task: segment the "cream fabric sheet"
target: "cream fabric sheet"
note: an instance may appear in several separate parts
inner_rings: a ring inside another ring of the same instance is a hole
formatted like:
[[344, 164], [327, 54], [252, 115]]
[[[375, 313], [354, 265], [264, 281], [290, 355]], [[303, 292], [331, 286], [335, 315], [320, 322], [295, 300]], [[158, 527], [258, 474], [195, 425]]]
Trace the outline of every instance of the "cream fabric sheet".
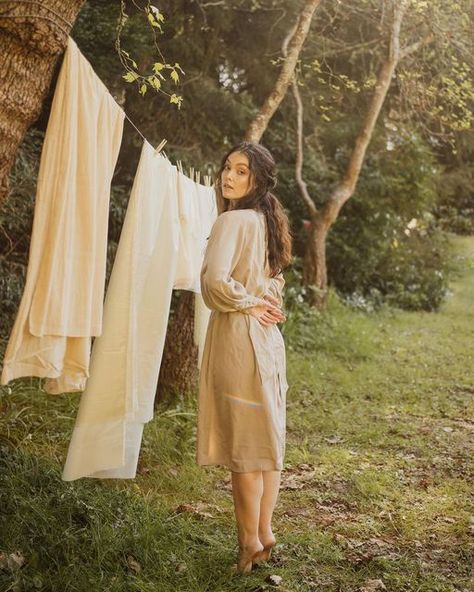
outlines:
[[[196, 210], [193, 200], [197, 198], [197, 190], [187, 183], [183, 184], [175, 167], [145, 143], [142, 152], [125, 219], [106, 297], [103, 334], [95, 340], [92, 354], [91, 375], [81, 401], [63, 473], [63, 479], [68, 481], [82, 477], [113, 478], [131, 478], [135, 476], [144, 423], [153, 418], [153, 406], [167, 326], [172, 292], [179, 271], [180, 287], [195, 286], [201, 263], [182, 253], [185, 245], [199, 252], [208, 235], [198, 230], [210, 228], [215, 217], [215, 201], [213, 188], [204, 188], [208, 207], [201, 203]], [[195, 217], [202, 205], [202, 219]]]
[[214, 224], [206, 252], [201, 275], [202, 294], [204, 301], [212, 311], [208, 327], [200, 375], [197, 452], [197, 462], [202, 465], [223, 465], [237, 472], [282, 470], [285, 449], [286, 395], [287, 388], [285, 348], [283, 338], [277, 325], [263, 326], [253, 317], [245, 313], [246, 309], [256, 304], [267, 294], [271, 294], [281, 302], [284, 280], [281, 274], [275, 278], [270, 278], [266, 255], [266, 224], [264, 214], [253, 210], [236, 210], [222, 213]]
[[91, 337], [101, 334], [107, 243], [108, 213], [111, 181], [121, 142], [124, 114], [78, 49], [73, 40], [69, 38], [54, 97], [41, 157], [26, 283], [19, 309], [6, 351], [1, 379], [2, 385], [21, 376], [47, 377], [44, 387], [50, 393], [83, 390], [88, 376]]

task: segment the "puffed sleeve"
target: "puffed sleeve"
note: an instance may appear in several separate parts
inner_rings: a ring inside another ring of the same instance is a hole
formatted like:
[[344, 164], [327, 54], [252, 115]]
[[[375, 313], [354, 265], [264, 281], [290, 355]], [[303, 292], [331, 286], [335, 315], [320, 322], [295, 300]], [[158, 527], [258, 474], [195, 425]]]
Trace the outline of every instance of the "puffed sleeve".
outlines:
[[285, 285], [285, 281], [282, 273], [279, 273], [278, 275], [269, 279], [265, 294], [273, 296], [278, 302], [281, 307], [283, 304], [283, 298], [282, 294], [284, 285]]
[[237, 210], [223, 213], [219, 215], [212, 228], [205, 254], [201, 274], [201, 291], [203, 299], [208, 308], [224, 312], [246, 311], [245, 309], [261, 303], [262, 299], [248, 293], [244, 285], [231, 276], [237, 263], [241, 257], [245, 246], [252, 237], [255, 230], [252, 219], [247, 216], [245, 210]]

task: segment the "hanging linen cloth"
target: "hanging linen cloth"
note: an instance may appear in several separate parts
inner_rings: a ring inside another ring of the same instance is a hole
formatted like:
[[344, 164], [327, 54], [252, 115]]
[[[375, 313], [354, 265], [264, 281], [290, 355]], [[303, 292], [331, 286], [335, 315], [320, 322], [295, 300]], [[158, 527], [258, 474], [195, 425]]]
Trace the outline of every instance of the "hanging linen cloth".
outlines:
[[178, 172], [178, 197], [180, 209], [180, 246], [174, 288], [195, 291], [194, 330], [194, 344], [198, 346], [198, 367], [200, 369], [206, 334], [211, 311], [206, 306], [200, 293], [200, 272], [208, 239], [214, 222], [217, 217], [217, 207], [214, 191], [207, 186], [194, 182], [182, 172]]
[[[134, 182], [105, 301], [103, 334], [94, 341], [91, 363], [91, 375], [81, 401], [67, 456], [62, 478], [67, 481], [83, 477], [110, 478], [131, 478], [135, 477], [144, 423], [152, 420], [154, 400], [167, 328], [172, 293], [179, 265], [181, 280], [194, 287], [200, 270], [193, 268], [193, 259], [184, 256], [182, 250], [185, 244], [192, 246], [191, 227], [196, 231], [201, 226], [204, 231], [211, 226], [216, 214], [214, 192], [210, 187], [205, 188], [208, 208], [202, 208], [203, 219], [190, 221], [195, 214], [191, 201], [197, 193], [193, 187], [188, 197], [180, 193], [181, 184], [176, 168], [145, 142]], [[200, 249], [207, 236], [201, 231], [194, 242], [194, 249]]]
[[29, 258], [25, 288], [5, 355], [1, 381], [3, 385], [20, 376], [45, 376], [44, 389], [51, 393], [83, 390], [88, 377], [91, 337], [101, 334], [106, 259], [108, 215], [111, 181], [121, 142], [124, 114], [81, 53], [73, 40], [69, 38], [54, 97], [41, 157]]

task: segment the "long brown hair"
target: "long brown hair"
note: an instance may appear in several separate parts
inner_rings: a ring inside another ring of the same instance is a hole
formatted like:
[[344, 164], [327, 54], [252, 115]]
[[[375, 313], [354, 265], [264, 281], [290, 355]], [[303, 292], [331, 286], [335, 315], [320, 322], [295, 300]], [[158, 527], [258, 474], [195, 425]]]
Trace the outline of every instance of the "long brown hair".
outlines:
[[[292, 262], [292, 239], [289, 228], [289, 221], [286, 213], [276, 196], [271, 191], [276, 185], [276, 168], [274, 159], [269, 150], [260, 144], [249, 142], [241, 142], [229, 150], [223, 158], [215, 180], [215, 188], [219, 213], [230, 210], [232, 201], [232, 209], [253, 209], [263, 212], [266, 218], [267, 234], [267, 251], [271, 277], [275, 276], [286, 268]], [[237, 200], [230, 200], [223, 197], [221, 183], [222, 174], [228, 157], [236, 151], [245, 154], [249, 161], [251, 188], [247, 195]]]

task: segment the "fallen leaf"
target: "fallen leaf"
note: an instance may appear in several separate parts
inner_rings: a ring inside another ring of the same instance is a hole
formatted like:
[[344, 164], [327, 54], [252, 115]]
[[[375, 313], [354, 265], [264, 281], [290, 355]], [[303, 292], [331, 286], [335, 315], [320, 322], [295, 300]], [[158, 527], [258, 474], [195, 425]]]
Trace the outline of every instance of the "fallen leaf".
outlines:
[[24, 565], [25, 561], [25, 559], [21, 553], [19, 552], [14, 552], [9, 555], [7, 559], [7, 564], [9, 569], [13, 571], [20, 568]]
[[[178, 514], [183, 513], [188, 513], [192, 514], [201, 519], [209, 518], [213, 518], [213, 514], [208, 511], [210, 507], [208, 504], [199, 503], [195, 504], [181, 504], [173, 511]], [[221, 512], [222, 510], [216, 506], [211, 507], [218, 512]]]
[[280, 585], [282, 581], [282, 577], [278, 575], [269, 575], [266, 579], [267, 582], [274, 586], [278, 586]]
[[360, 588], [360, 592], [374, 592], [378, 590], [385, 590], [387, 589], [382, 580], [380, 579], [370, 579], [365, 582], [364, 586]]
[[129, 555], [128, 557], [127, 555], [127, 564], [128, 568], [137, 573], [137, 574], [141, 572], [141, 566], [138, 562], [133, 556]]
[[344, 439], [340, 436], [336, 434], [329, 437], [324, 438], [324, 441], [330, 444], [335, 444], [344, 442]]

